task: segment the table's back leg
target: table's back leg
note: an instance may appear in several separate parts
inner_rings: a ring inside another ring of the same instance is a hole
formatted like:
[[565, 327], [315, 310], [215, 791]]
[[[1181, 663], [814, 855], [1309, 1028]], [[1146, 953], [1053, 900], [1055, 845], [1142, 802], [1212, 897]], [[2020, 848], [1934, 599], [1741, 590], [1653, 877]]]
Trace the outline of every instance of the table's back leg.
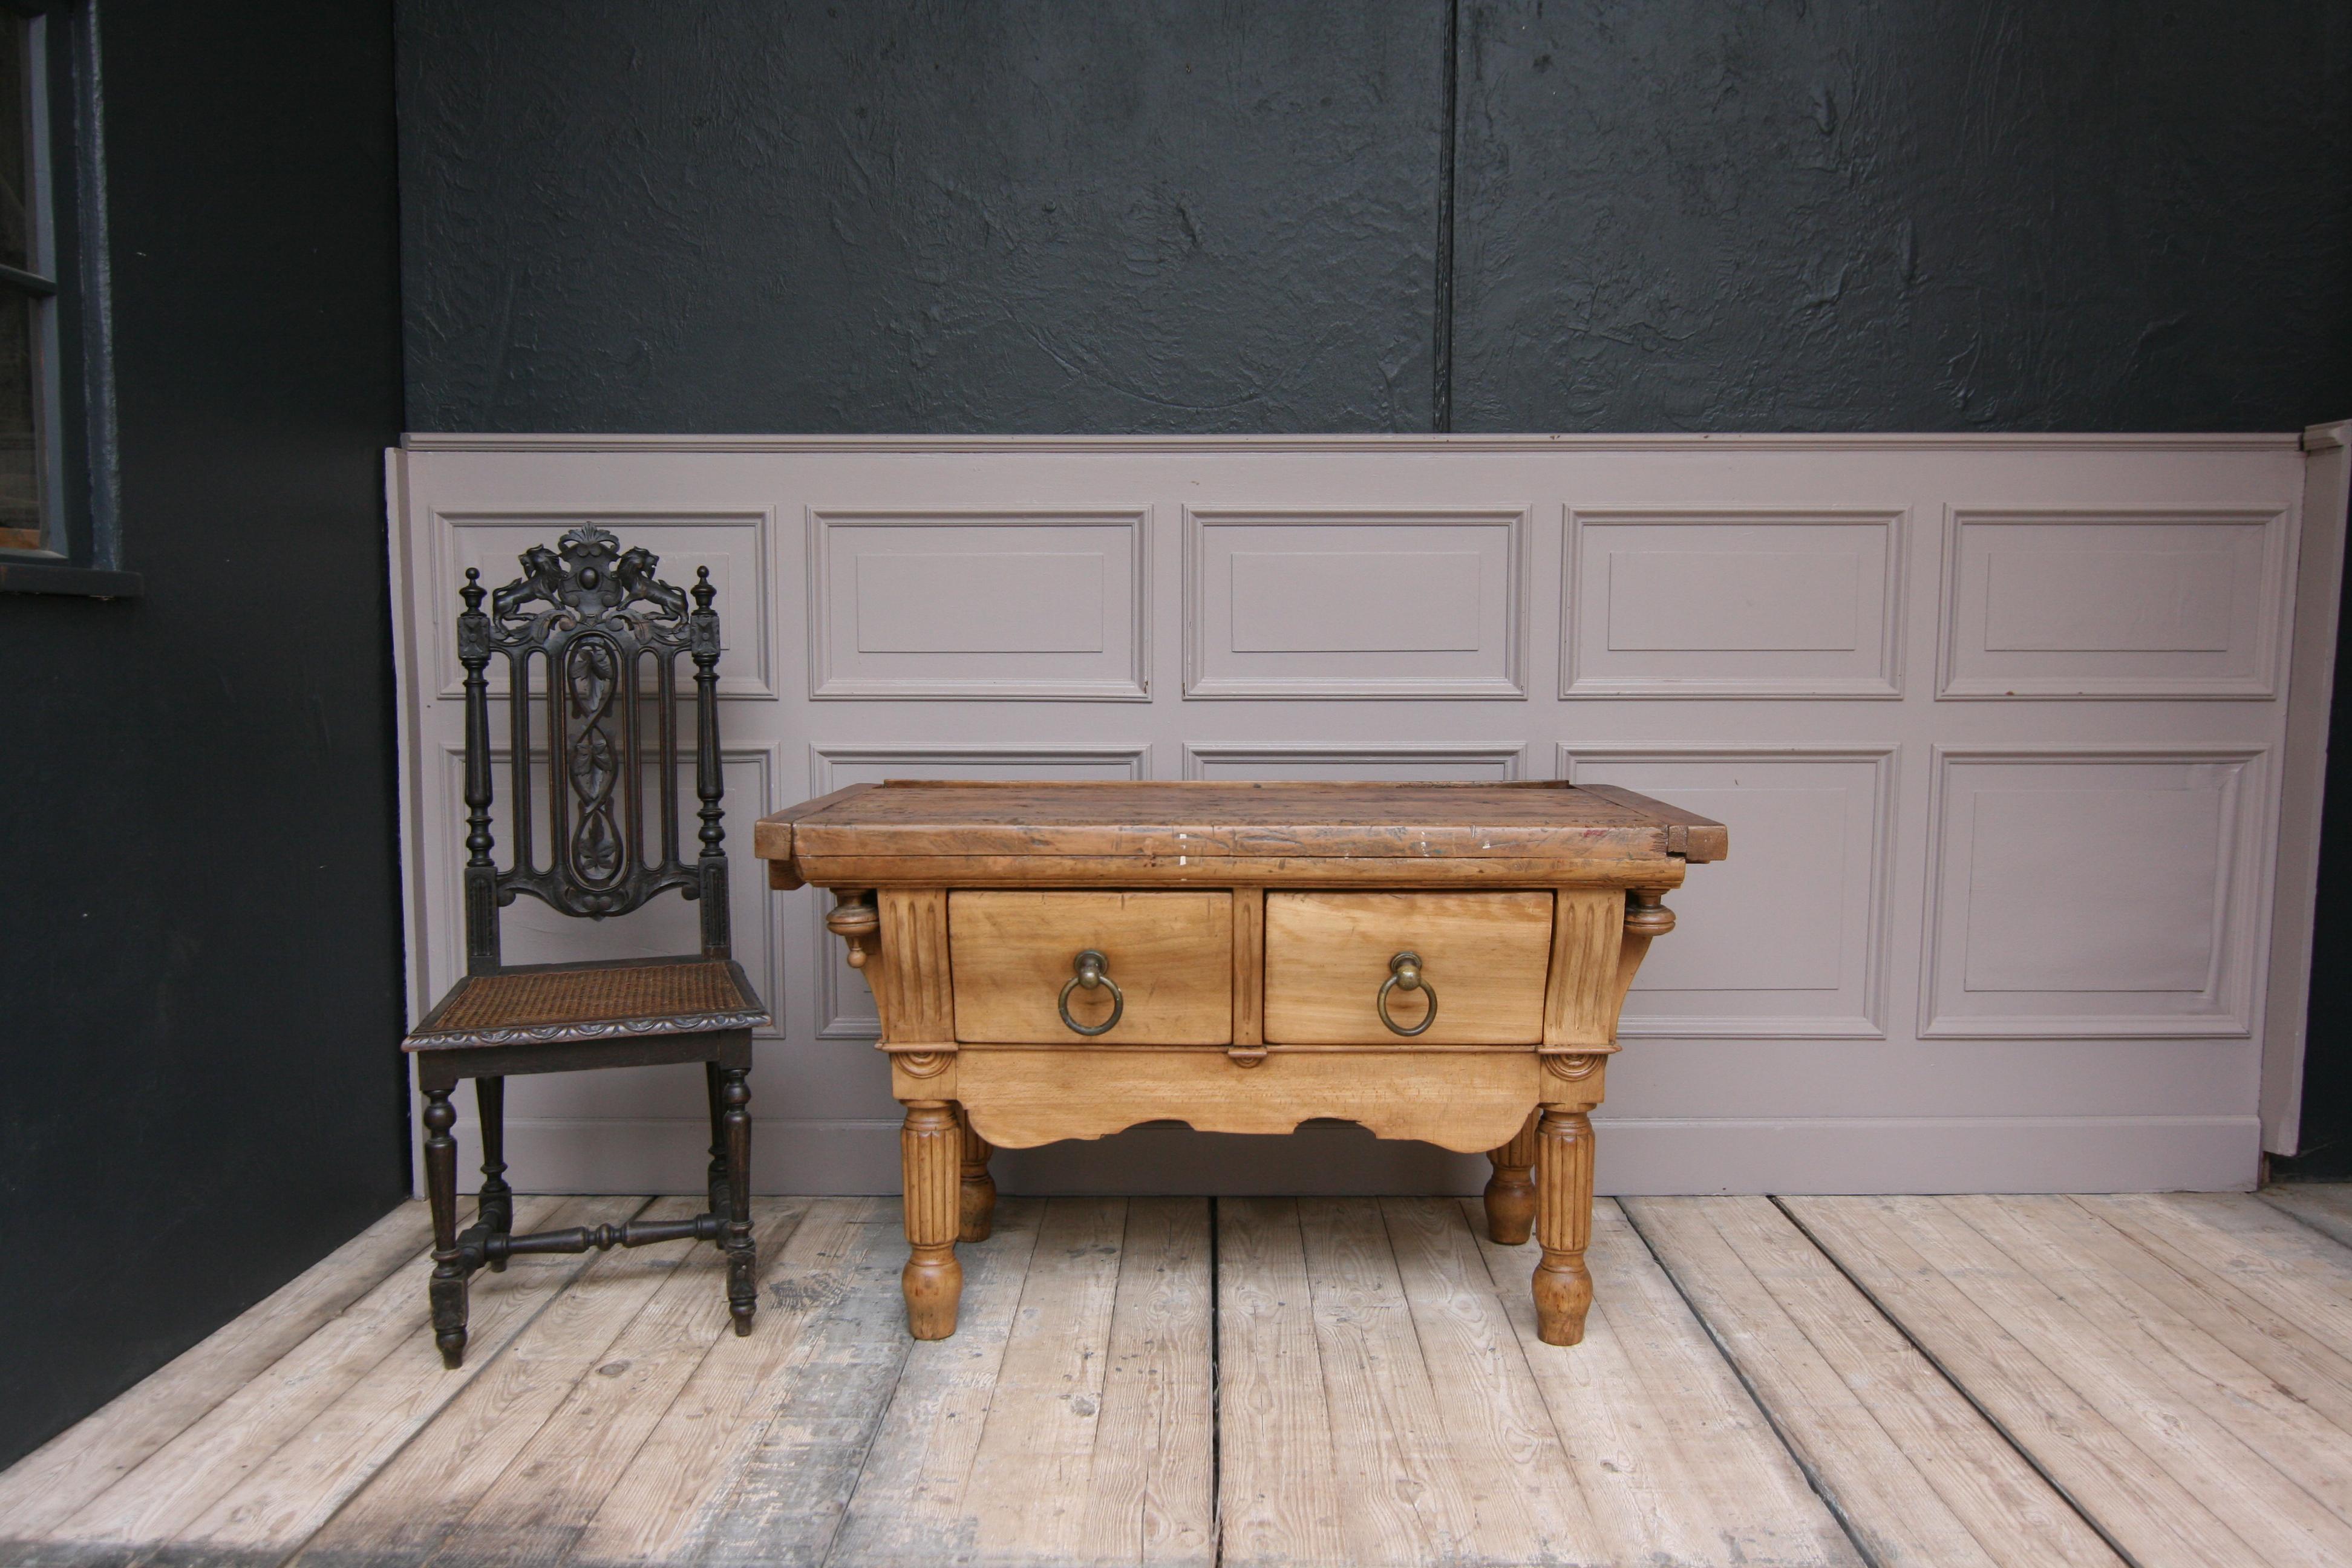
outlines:
[[962, 1131], [953, 1102], [944, 1100], [908, 1100], [902, 1133], [902, 1173], [905, 1229], [911, 1253], [901, 1278], [910, 1333], [918, 1340], [940, 1340], [954, 1334], [962, 1279], [954, 1250], [961, 1226]]
[[1594, 1164], [1593, 1132], [1584, 1106], [1545, 1104], [1538, 1128], [1536, 1233], [1543, 1254], [1532, 1278], [1539, 1338], [1547, 1344], [1572, 1345], [1580, 1343], [1593, 1289], [1583, 1257], [1590, 1239]]
[[968, 1115], [959, 1104], [956, 1112], [961, 1133], [959, 1240], [969, 1244], [988, 1240], [992, 1233], [996, 1188], [988, 1168], [993, 1148], [972, 1128]]
[[1531, 1111], [1525, 1124], [1511, 1141], [1487, 1152], [1494, 1172], [1484, 1190], [1484, 1203], [1491, 1240], [1498, 1246], [1518, 1246], [1529, 1240], [1536, 1214], [1536, 1192], [1531, 1176], [1537, 1155], [1538, 1111]]

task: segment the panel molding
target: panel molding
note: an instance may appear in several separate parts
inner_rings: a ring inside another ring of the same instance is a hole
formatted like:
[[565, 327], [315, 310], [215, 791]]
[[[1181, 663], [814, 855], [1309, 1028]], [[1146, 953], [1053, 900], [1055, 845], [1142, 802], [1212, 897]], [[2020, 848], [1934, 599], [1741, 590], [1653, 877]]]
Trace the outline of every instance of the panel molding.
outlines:
[[[778, 807], [779, 747], [772, 745], [721, 745], [721, 765], [754, 762], [760, 769], [760, 803], [746, 809], [734, 791], [722, 797], [730, 897], [749, 889], [758, 891], [760, 952], [754, 957], [740, 938], [740, 910], [730, 910], [738, 934], [733, 945], [735, 960], [745, 967], [773, 1020], [768, 1027], [754, 1031], [754, 1039], [780, 1041], [785, 1037], [783, 900], [767, 890], [763, 865], [750, 854], [751, 822]], [[412, 1000], [419, 1018], [464, 971], [462, 890], [465, 745], [460, 742], [445, 742], [439, 747], [440, 765], [436, 784], [441, 825], [431, 847], [442, 861], [436, 871], [428, 868], [425, 883], [440, 952], [422, 955], [425, 994]], [[681, 787], [681, 852], [691, 858], [697, 828], [691, 781]], [[500, 746], [492, 749], [493, 781], [501, 797], [510, 780], [511, 748]], [[513, 848], [509, 842], [492, 852], [509, 865]], [[593, 930], [596, 922], [580, 920], [583, 931]], [[520, 894], [512, 908], [534, 900]]]
[[[2254, 502], [2231, 505], [2017, 506], [1947, 503], [1944, 511], [1938, 586], [1937, 700], [2264, 700], [2275, 699], [2289, 627], [2289, 579], [2295, 553], [2295, 506]], [[1971, 524], [2014, 525], [2050, 522], [2080, 526], [2260, 525], [2263, 531], [2263, 557], [2253, 640], [2255, 668], [2244, 677], [2197, 677], [2058, 675], [1999, 677], [1958, 674], [1963, 534]]]
[[[814, 742], [810, 744], [810, 798], [820, 798], [841, 786], [836, 778], [843, 767], [917, 764], [971, 766], [1087, 763], [1124, 767], [1128, 777], [1139, 780], [1153, 777], [1150, 742], [912, 743], [904, 745]], [[840, 1002], [847, 966], [838, 940], [831, 935], [820, 921], [815, 923], [817, 1038], [872, 1041], [879, 1037], [878, 1025], [845, 1014]], [[782, 904], [782, 895], [773, 895], [770, 903]]]
[[1559, 745], [1558, 775], [1574, 784], [1580, 761], [1688, 763], [1851, 762], [1870, 763], [1874, 771], [1867, 906], [1864, 910], [1864, 954], [1861, 977], [1863, 1004], [1860, 1015], [1822, 1015], [1759, 1018], [1736, 1016], [1620, 1019], [1620, 1037], [1691, 1039], [1882, 1039], [1887, 1037], [1885, 1005], [1890, 952], [1897, 773], [1900, 745], [1577, 746], [1564, 742]]
[[572, 433], [410, 432], [401, 435], [399, 450], [413, 453], [749, 454], [866, 456], [955, 454], [1117, 455], [1412, 453], [1447, 454], [1771, 452], [1937, 453], [1975, 451], [2051, 453], [2227, 453], [2300, 451], [2304, 437], [2300, 432], [2205, 433], [1765, 433], [1217, 435], [731, 435]]
[[[809, 505], [805, 510], [810, 697], [814, 700], [1047, 700], [1148, 701], [1151, 622], [1150, 584], [1152, 507], [932, 508], [865, 508]], [[1129, 645], [1121, 676], [1115, 679], [1066, 678], [904, 678], [846, 674], [835, 669], [832, 658], [834, 578], [830, 537], [835, 526], [867, 528], [986, 527], [993, 525], [1013, 528], [1127, 528], [1130, 533], [1130, 565], [1124, 596], [1130, 614]]]
[[[1923, 1039], [2108, 1038], [2116, 1039], [2242, 1038], [2252, 1034], [2260, 994], [2261, 955], [2266, 949], [2267, 865], [2262, 832], [2269, 808], [2268, 747], [2211, 746], [2155, 747], [2041, 744], [1998, 747], [1931, 747], [1924, 913], [1919, 975], [1919, 1037]], [[1972, 763], [2007, 763], [2059, 767], [2123, 763], [2183, 766], [2222, 763], [2241, 770], [2231, 784], [2224, 826], [2212, 973], [2217, 1012], [2207, 1014], [2102, 1013], [1947, 1016], [1937, 1011], [1945, 983], [1946, 874], [1953, 769]]]
[[[1571, 503], [1563, 507], [1564, 531], [1560, 615], [1561, 698], [1597, 698], [1796, 700], [1842, 699], [1890, 700], [1903, 696], [1905, 591], [1910, 511], [1907, 507], [1860, 508], [1769, 507], [1730, 509], [1643, 507], [1579, 508]], [[1705, 680], [1600, 676], [1582, 669], [1578, 647], [1583, 567], [1583, 532], [1588, 526], [1737, 526], [1742, 524], [1876, 528], [1885, 534], [1876, 673], [1866, 677], [1781, 676]]]
[[[1357, 509], [1182, 508], [1182, 693], [1186, 700], [1267, 699], [1314, 700], [1379, 699], [1525, 700], [1528, 695], [1524, 675], [1528, 588], [1527, 540], [1532, 509], [1525, 507], [1459, 508], [1400, 508], [1391, 505]], [[1364, 678], [1208, 675], [1202, 632], [1210, 615], [1205, 532], [1212, 528], [1271, 527], [1328, 527], [1501, 526], [1507, 531], [1502, 671], [1492, 677]]]
[[1378, 744], [1188, 743], [1182, 748], [1181, 776], [1189, 781], [1211, 778], [1209, 765], [1220, 761], [1269, 763], [1458, 763], [1474, 765], [1496, 764], [1504, 781], [1522, 778], [1526, 750], [1525, 743], [1472, 744]]
[[[775, 700], [777, 646], [773, 574], [770, 552], [778, 522], [775, 509], [764, 505], [677, 508], [596, 503], [570, 507], [535, 503], [529, 506], [435, 506], [428, 511], [426, 581], [434, 586], [424, 606], [433, 648], [434, 698], [446, 701], [463, 697], [463, 671], [457, 661], [453, 611], [463, 577], [457, 536], [465, 528], [541, 525], [548, 529], [548, 543], [564, 530], [592, 523], [611, 528], [625, 545], [644, 542], [629, 531], [703, 528], [738, 530], [749, 534], [752, 568], [750, 576], [754, 637], [730, 649], [722, 663], [718, 690], [720, 698]], [[494, 659], [488, 674], [492, 700], [504, 700], [504, 659]], [[724, 585], [717, 605], [723, 629], [734, 625], [737, 614], [725, 596], [741, 585]], [[484, 587], [494, 589], [520, 575], [520, 563], [509, 563], [502, 576], [484, 568]], [[663, 580], [677, 583], [680, 575], [674, 564], [663, 570]], [[754, 668], [744, 671], [747, 654]]]

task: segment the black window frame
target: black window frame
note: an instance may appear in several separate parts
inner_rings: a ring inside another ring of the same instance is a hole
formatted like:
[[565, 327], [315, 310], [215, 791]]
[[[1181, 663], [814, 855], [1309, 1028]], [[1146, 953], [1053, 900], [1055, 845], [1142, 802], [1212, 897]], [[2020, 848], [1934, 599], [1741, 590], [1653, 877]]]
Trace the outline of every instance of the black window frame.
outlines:
[[114, 405], [109, 333], [100, 71], [96, 0], [0, 0], [0, 23], [29, 23], [41, 70], [34, 85], [35, 136], [45, 142], [47, 157], [37, 162], [27, 196], [42, 209], [33, 218], [45, 231], [50, 266], [47, 272], [0, 267], [0, 302], [40, 297], [37, 436], [45, 471], [43, 535], [37, 549], [0, 548], [0, 591], [127, 596], [142, 592], [140, 576], [124, 569], [116, 501]]

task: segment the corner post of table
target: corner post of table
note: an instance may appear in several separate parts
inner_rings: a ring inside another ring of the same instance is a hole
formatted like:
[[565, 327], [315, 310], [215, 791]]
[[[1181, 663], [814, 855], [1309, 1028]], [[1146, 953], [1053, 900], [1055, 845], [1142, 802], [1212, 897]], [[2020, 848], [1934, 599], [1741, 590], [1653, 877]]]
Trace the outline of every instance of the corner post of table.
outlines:
[[1509, 1142], [1487, 1152], [1494, 1171], [1484, 1189], [1484, 1202], [1490, 1239], [1498, 1246], [1519, 1246], [1531, 1237], [1536, 1213], [1536, 1191], [1532, 1177], [1538, 1153], [1538, 1110], [1531, 1111], [1518, 1132]]
[[1539, 1339], [1545, 1343], [1566, 1346], [1580, 1342], [1593, 1289], [1584, 1256], [1589, 1244], [1594, 1186], [1594, 1136], [1588, 1112], [1600, 1100], [1603, 1056], [1550, 1056], [1544, 1060], [1544, 1100], [1535, 1125], [1535, 1233], [1541, 1253], [1532, 1281]]
[[955, 1331], [963, 1274], [954, 1251], [961, 1226], [961, 1126], [952, 1101], [909, 1100], [902, 1132], [902, 1166], [905, 1230], [911, 1252], [901, 1276], [909, 1331], [917, 1340], [942, 1340]]
[[956, 1110], [961, 1131], [959, 1240], [969, 1244], [988, 1240], [992, 1233], [992, 1216], [997, 1191], [988, 1167], [993, 1149], [973, 1128], [967, 1114], [959, 1104]]

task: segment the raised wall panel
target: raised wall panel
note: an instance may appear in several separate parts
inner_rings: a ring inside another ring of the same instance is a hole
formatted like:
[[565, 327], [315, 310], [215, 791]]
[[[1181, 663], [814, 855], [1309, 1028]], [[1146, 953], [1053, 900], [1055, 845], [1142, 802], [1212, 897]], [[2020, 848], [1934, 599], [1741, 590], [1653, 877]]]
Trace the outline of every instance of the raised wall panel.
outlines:
[[[535, 543], [552, 547], [563, 532], [587, 522], [604, 528], [618, 536], [624, 548], [641, 544], [656, 552], [660, 579], [684, 589], [693, 586], [698, 568], [708, 567], [719, 595], [713, 603], [721, 621], [720, 696], [772, 698], [774, 658], [768, 552], [773, 530], [772, 513], [765, 510], [661, 510], [535, 507], [528, 510], [469, 509], [432, 514], [433, 581], [441, 588], [428, 600], [430, 655], [439, 697], [461, 698], [464, 671], [456, 653], [456, 617], [462, 608], [457, 591], [468, 566], [480, 570], [482, 586], [492, 591], [520, 578], [519, 554]], [[494, 696], [505, 690], [504, 658], [494, 658], [486, 677]], [[690, 677], [691, 663], [681, 658], [680, 668]]]
[[[783, 1016], [781, 901], [768, 892], [763, 865], [750, 854], [751, 824], [780, 803], [772, 784], [774, 757], [769, 748], [722, 748], [723, 819], [730, 856], [730, 905], [734, 956], [779, 1025], [756, 1032], [759, 1038], [781, 1038]], [[676, 892], [663, 894], [626, 915], [597, 921], [562, 915], [535, 898], [522, 894], [500, 912], [501, 962], [518, 964], [665, 956], [700, 951], [699, 908]], [[465, 972], [460, 872], [465, 857], [464, 749], [460, 743], [441, 747], [436, 802], [441, 872], [431, 879], [436, 938], [430, 962], [431, 1004]], [[509, 752], [494, 752], [492, 820], [495, 860], [502, 868], [513, 863]], [[690, 862], [699, 852], [691, 757], [680, 771], [680, 853]], [[533, 856], [537, 864], [548, 863], [544, 762], [532, 768], [534, 832], [543, 841]]]
[[1568, 510], [1562, 618], [1564, 697], [1736, 698], [1888, 698], [1900, 696], [1900, 589], [1904, 511], [1583, 510]]
[[1385, 746], [1250, 744], [1185, 746], [1182, 775], [1188, 779], [1454, 782], [1507, 781], [1520, 777], [1524, 748], [1519, 745], [1471, 746], [1407, 744]]
[[867, 511], [812, 509], [808, 517], [812, 696], [821, 698], [1148, 700], [1146, 510]]
[[[811, 799], [853, 784], [896, 779], [1071, 780], [1076, 779], [1143, 779], [1150, 776], [1150, 748], [1147, 742], [1129, 745], [1046, 744], [994, 746], [946, 744], [896, 747], [812, 745]], [[869, 986], [860, 972], [848, 968], [842, 942], [824, 930], [821, 921], [816, 926], [819, 1038], [878, 1038], [879, 1023]]]
[[1570, 781], [1627, 787], [1725, 822], [1730, 830], [1731, 856], [1697, 868], [1666, 900], [1677, 916], [1675, 930], [1652, 944], [1624, 1009], [1619, 1033], [1625, 1037], [1876, 1037], [1885, 1034], [1882, 1006], [1895, 752], [1882, 748], [1563, 748], [1561, 771]]
[[2218, 749], [2169, 752], [2041, 749], [1937, 751], [1935, 770], [1922, 1031], [1924, 1037], [2114, 1037], [2235, 1036], [2248, 1033], [2261, 914], [2264, 752]]
[[1207, 511], [1186, 509], [1185, 694], [1188, 698], [1521, 698], [1524, 510]]
[[1947, 698], [2266, 699], [2274, 696], [2290, 550], [2288, 509], [2188, 510], [2118, 507], [2096, 510], [1951, 509], [1946, 529], [1941, 696]]

